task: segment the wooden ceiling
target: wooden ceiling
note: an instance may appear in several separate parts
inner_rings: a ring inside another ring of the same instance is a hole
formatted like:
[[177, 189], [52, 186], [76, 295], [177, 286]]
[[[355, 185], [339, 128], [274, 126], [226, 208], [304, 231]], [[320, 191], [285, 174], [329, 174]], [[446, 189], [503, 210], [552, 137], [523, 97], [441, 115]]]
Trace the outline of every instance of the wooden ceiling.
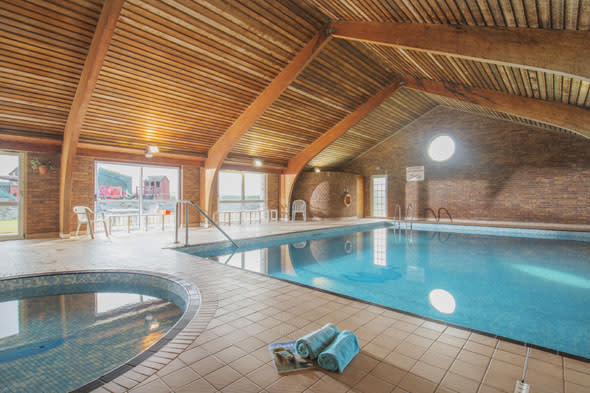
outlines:
[[[586, 0], [560, 1], [517, 0], [423, 0], [410, 2], [403, 0], [230, 0], [127, 0], [123, 7], [80, 133], [81, 144], [142, 149], [148, 144], [157, 144], [162, 151], [204, 158], [211, 147], [313, 37], [333, 20], [434, 24], [590, 31], [590, 7]], [[250, 162], [254, 156], [276, 166], [284, 166], [313, 142], [398, 77], [436, 81], [492, 91], [590, 110], [590, 79], [522, 66], [502, 64], [452, 55], [333, 38], [243, 136], [234, 145], [228, 157], [232, 161]], [[0, 1], [0, 134], [61, 139], [102, 5], [102, 0], [4, 0]], [[559, 127], [451, 99], [401, 88], [309, 162], [309, 166], [339, 167], [394, 133], [439, 104], [474, 113], [561, 131]]]
[[0, 8], [0, 133], [9, 134], [60, 139], [63, 133], [65, 124], [101, 9], [102, 1], [83, 0], [67, 2], [56, 2], [41, 0], [26, 3], [22, 0], [1, 0]]

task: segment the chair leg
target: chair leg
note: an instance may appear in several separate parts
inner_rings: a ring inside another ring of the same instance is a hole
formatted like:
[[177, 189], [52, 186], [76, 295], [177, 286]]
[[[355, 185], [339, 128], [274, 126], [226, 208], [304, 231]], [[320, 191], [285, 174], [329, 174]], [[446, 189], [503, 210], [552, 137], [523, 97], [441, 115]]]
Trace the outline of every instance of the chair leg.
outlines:
[[104, 226], [105, 234], [107, 238], [109, 237], [109, 233], [106, 221], [102, 220], [104, 221], [102, 221]]
[[90, 222], [87, 224], [90, 229], [91, 240], [92, 239], [94, 239], [94, 222]]
[[76, 235], [76, 239], [78, 237], [80, 226], [81, 228], [81, 224], [79, 221], [77, 228], [76, 233], [75, 237]]

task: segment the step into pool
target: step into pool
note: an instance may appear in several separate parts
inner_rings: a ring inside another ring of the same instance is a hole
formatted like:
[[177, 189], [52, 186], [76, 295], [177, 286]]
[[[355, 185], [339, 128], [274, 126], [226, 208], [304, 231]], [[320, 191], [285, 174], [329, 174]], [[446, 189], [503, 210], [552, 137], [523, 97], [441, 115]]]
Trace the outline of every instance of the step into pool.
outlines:
[[497, 336], [537, 346], [586, 360], [590, 357], [590, 243], [584, 234], [522, 232], [526, 237], [491, 229], [486, 233], [476, 227], [477, 233], [470, 233], [465, 229], [453, 232], [433, 231], [430, 225], [417, 230], [382, 228], [344, 233], [341, 227], [335, 235], [328, 230], [281, 237], [250, 240], [234, 252], [221, 244], [190, 248], [183, 251], [222, 263], [370, 302]]

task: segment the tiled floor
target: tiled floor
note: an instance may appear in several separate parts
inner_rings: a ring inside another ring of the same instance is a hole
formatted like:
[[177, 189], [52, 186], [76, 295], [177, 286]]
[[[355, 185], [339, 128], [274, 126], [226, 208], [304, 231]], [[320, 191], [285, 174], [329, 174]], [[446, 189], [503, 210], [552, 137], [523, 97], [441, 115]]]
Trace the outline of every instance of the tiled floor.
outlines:
[[[97, 390], [103, 392], [157, 393], [162, 392], [211, 392], [326, 393], [435, 392], [484, 393], [513, 392], [515, 382], [521, 375], [525, 351], [524, 347], [373, 306], [210, 262], [164, 248], [170, 245], [172, 233], [115, 234], [110, 241], [101, 236], [93, 241], [87, 239], [18, 241], [0, 243], [3, 275], [64, 270], [117, 268], [151, 270], [175, 274], [192, 281], [199, 287], [203, 300], [202, 308], [196, 318], [172, 343], [137, 367]], [[354, 330], [363, 349], [342, 374], [317, 370], [282, 376], [275, 374], [266, 345], [273, 342], [295, 339], [327, 322], [336, 323], [340, 329]], [[590, 365], [543, 352], [532, 350], [527, 378], [535, 393], [550, 392], [571, 393], [590, 392]], [[231, 228], [232, 236], [245, 237], [348, 223], [343, 221], [325, 222], [298, 224], [280, 223]], [[190, 240], [206, 242], [222, 239], [212, 230], [192, 230]]]

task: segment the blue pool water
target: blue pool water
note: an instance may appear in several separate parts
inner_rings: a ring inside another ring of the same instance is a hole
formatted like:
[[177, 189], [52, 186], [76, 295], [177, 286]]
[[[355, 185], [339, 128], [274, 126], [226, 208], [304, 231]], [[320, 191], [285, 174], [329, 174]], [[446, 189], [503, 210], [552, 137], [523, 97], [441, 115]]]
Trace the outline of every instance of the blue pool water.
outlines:
[[193, 254], [208, 257], [220, 262], [360, 299], [477, 330], [590, 359], [590, 242], [565, 240], [554, 240], [446, 232], [407, 231], [382, 228], [376, 230], [308, 240], [301, 238], [286, 244], [265, 244], [266, 248], [258, 248], [253, 244], [240, 248], [246, 252], [231, 254], [225, 249], [216, 252], [211, 246], [200, 252], [198, 247], [189, 251]]
[[48, 276], [25, 279], [0, 281], [0, 392], [67, 392], [82, 386], [114, 369], [148, 348], [162, 338], [183, 315], [183, 300], [177, 295], [165, 289], [165, 280], [154, 281], [160, 288], [140, 283], [134, 275], [118, 276], [119, 282], [104, 281], [102, 275], [71, 275]]

